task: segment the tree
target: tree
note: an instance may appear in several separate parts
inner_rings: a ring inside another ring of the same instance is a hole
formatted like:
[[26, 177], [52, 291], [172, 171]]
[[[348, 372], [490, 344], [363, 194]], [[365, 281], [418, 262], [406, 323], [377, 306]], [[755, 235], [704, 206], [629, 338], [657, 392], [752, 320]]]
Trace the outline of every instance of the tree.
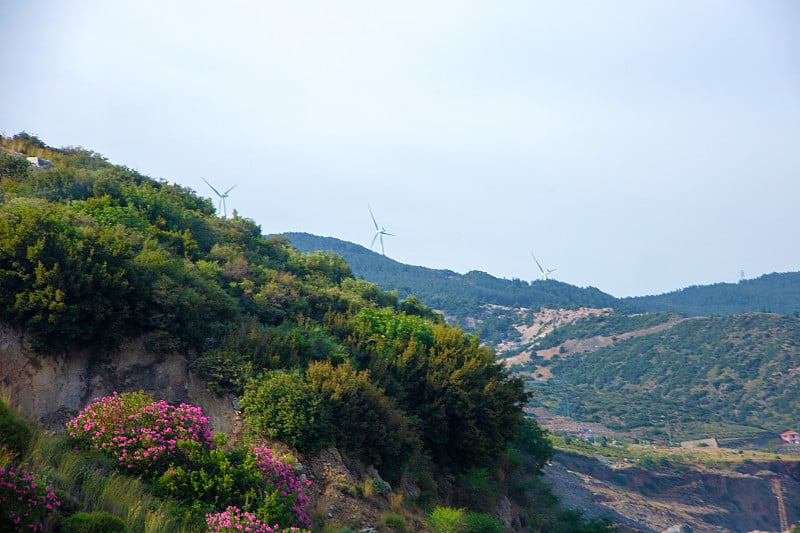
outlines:
[[304, 452], [316, 451], [332, 443], [332, 435], [330, 412], [320, 396], [299, 373], [277, 370], [266, 372], [248, 384], [240, 404], [243, 410], [245, 421], [249, 428], [259, 435], [284, 441]]
[[419, 439], [405, 415], [397, 408], [394, 401], [386, 396], [382, 390], [371, 382], [368, 371], [357, 371], [349, 362], [336, 366], [326, 361], [313, 363], [309, 366], [306, 375], [308, 381], [331, 411], [331, 420], [334, 427], [336, 445], [345, 453], [377, 467], [388, 481], [393, 482], [399, 479], [406, 464], [419, 452], [420, 444]]

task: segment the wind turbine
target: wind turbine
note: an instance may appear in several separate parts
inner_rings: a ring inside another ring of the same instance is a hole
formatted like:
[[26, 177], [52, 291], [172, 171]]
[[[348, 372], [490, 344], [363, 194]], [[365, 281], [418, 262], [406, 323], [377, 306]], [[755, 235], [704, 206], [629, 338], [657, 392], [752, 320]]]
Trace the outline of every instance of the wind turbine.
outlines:
[[387, 232], [384, 228], [379, 226], [371, 210], [371, 208], [368, 204], [368, 208], [373, 222], [376, 230], [376, 232], [371, 242], [370, 249], [372, 249], [377, 239], [380, 238], [380, 241], [382, 253], [385, 257], [384, 245], [383, 240], [383, 235], [394, 236], [393, 234]]
[[545, 270], [538, 261], [533, 253], [534, 252], [531, 252], [532, 256], [538, 267], [541, 273], [542, 277], [543, 280], [547, 280], [549, 279], [549, 275], [557, 270], [558, 269], [549, 269]]
[[[219, 204], [217, 205], [222, 207], [223, 213], [224, 218], [227, 218], [226, 205], [225, 199], [229, 196], [229, 194], [237, 185], [231, 187], [223, 193], [221, 193], [212, 185], [204, 178], [202, 178], [211, 189], [216, 193], [219, 198]], [[219, 208], [218, 206], [218, 212]]]

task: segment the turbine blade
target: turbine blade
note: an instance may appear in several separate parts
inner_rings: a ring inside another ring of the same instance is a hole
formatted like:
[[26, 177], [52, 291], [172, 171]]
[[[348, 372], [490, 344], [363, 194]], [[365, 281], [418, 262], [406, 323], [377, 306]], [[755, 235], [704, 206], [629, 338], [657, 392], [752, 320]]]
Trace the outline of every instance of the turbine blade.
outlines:
[[223, 196], [227, 196], [229, 192], [230, 192], [238, 185], [234, 185], [224, 192]]
[[372, 249], [375, 243], [375, 242], [379, 235], [379, 233], [376, 233], [374, 236], [370, 245], [370, 249]]
[[222, 196], [216, 188], [208, 182], [205, 178], [201, 178], [217, 195], [221, 197]]
[[378, 230], [380, 229], [375, 219], [373, 212], [372, 213], [371, 208], [368, 204], [368, 208], [373, 222], [375, 226], [375, 229]]
[[531, 254], [533, 258], [536, 263], [542, 274], [546, 273], [545, 272], [541, 265], [538, 261], [532, 251]]

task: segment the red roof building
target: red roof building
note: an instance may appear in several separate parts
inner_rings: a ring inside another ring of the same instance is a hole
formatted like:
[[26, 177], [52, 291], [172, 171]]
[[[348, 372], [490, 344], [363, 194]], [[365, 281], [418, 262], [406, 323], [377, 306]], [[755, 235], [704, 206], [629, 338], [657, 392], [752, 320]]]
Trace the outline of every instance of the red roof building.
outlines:
[[800, 433], [791, 430], [785, 432], [780, 435], [782, 440], [788, 443], [796, 444], [800, 444]]

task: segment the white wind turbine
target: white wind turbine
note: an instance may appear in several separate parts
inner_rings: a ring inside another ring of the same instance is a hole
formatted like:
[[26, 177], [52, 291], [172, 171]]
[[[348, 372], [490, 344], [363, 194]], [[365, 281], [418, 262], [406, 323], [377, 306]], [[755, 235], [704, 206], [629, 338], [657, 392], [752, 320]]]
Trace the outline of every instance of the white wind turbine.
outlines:
[[229, 195], [229, 194], [237, 185], [231, 187], [223, 193], [221, 193], [212, 185], [204, 178], [202, 178], [206, 183], [214, 192], [219, 197], [218, 210], [220, 210], [219, 206], [221, 206], [223, 211], [223, 217], [227, 219], [226, 204], [225, 200]]
[[538, 261], [532, 251], [531, 254], [539, 269], [541, 273], [542, 277], [543, 280], [547, 280], [549, 279], [549, 275], [557, 270], [558, 269], [549, 269], [545, 270]]
[[371, 242], [370, 249], [372, 249], [377, 239], [380, 239], [382, 253], [385, 257], [383, 238], [384, 235], [391, 236], [395, 236], [392, 234], [387, 232], [384, 227], [378, 225], [370, 206], [368, 204], [368, 208], [373, 222], [375, 227], [376, 232]]

